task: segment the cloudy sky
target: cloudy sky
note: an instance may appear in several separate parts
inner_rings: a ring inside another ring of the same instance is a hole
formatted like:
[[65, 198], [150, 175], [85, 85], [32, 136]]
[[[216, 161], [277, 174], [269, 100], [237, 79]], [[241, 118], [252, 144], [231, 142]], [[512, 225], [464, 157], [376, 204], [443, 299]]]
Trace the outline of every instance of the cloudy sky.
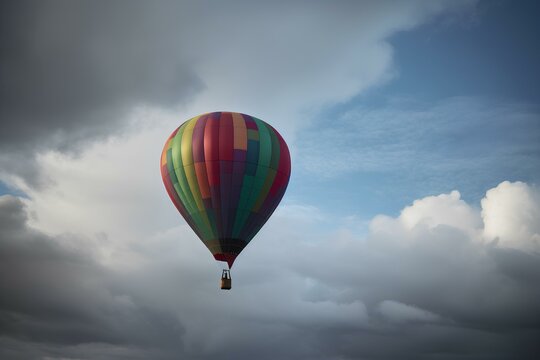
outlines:
[[[253, 1], [35, 1], [0, 1], [0, 358], [14, 359], [533, 359], [540, 351], [540, 104], [539, 5], [534, 1]], [[221, 268], [172, 206], [160, 178], [159, 159], [164, 140], [180, 123], [197, 114], [223, 110], [244, 112], [265, 120], [281, 131], [291, 150], [293, 171], [288, 191], [272, 218], [234, 264], [232, 291], [218, 289]]]

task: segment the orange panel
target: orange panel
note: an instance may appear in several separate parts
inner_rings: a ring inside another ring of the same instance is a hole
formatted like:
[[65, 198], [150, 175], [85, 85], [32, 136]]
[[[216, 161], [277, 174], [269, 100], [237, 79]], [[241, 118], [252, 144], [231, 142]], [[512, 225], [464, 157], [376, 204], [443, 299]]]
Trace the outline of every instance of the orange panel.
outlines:
[[198, 180], [198, 183], [201, 194], [202, 199], [207, 199], [211, 197], [206, 169], [206, 164], [203, 162], [198, 162], [196, 163], [195, 164], [195, 168], [196, 176]]

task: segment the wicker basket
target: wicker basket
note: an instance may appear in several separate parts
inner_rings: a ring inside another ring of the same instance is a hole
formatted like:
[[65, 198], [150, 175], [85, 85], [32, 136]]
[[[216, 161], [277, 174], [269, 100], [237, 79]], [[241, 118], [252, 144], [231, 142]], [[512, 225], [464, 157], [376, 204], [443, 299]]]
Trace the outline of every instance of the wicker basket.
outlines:
[[231, 281], [230, 270], [223, 270], [221, 281], [221, 289], [224, 290], [230, 290], [231, 288]]

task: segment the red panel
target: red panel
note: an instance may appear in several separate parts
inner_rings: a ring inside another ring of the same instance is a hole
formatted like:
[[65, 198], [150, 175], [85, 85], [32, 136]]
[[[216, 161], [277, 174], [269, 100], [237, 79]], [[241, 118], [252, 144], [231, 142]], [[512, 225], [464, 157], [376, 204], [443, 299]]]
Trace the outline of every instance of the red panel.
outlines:
[[279, 190], [282, 187], [287, 185], [288, 181], [288, 176], [283, 173], [284, 172], [278, 171], [275, 176], [274, 181], [269, 191], [269, 195], [271, 196], [275, 196], [275, 195]]
[[207, 161], [205, 162], [208, 181], [209, 185], [212, 187], [220, 184], [220, 162], [218, 161]]
[[207, 199], [211, 197], [210, 192], [207, 173], [205, 163], [201, 162], [197, 162], [196, 164], [195, 162], [195, 170], [202, 199]]
[[282, 172], [287, 175], [287, 178], [290, 174], [291, 168], [290, 154], [287, 146], [284, 140], [278, 132], [274, 130], [279, 140], [280, 148], [280, 158], [278, 167], [278, 171]]
[[205, 126], [207, 122], [209, 115], [203, 115], [198, 119], [196, 124], [194, 128], [192, 139], [192, 150], [193, 158], [194, 162], [200, 162], [204, 161], [205, 157], [204, 150]]
[[233, 161], [234, 141], [234, 132], [233, 121], [231, 113], [222, 113], [220, 118], [219, 137], [219, 159], [224, 160]]
[[226, 253], [220, 253], [214, 255], [214, 258], [219, 261], [226, 261], [228, 264], [229, 268], [231, 268], [237, 256], [236, 254]]
[[219, 148], [219, 141], [220, 113], [211, 113], [208, 119], [205, 128], [204, 144], [205, 154], [205, 162], [209, 185], [210, 187], [215, 186], [219, 186], [220, 182]]
[[212, 207], [214, 211], [215, 219], [218, 231], [218, 235], [222, 234], [223, 232], [223, 228], [221, 220], [221, 196], [220, 185], [216, 186], [212, 186], [210, 187], [211, 199]]
[[220, 201], [222, 229], [222, 232], [220, 233], [220, 237], [229, 237], [232, 230], [232, 225], [229, 221], [230, 205], [231, 200], [232, 174], [232, 161], [220, 161], [220, 187], [221, 197]]
[[243, 115], [245, 119], [246, 124], [246, 128], [249, 129], [258, 130], [258, 128], [255, 122], [251, 117], [252, 116], [244, 115]]
[[206, 161], [215, 161], [219, 160], [219, 118], [211, 114], [207, 120], [205, 125], [204, 142], [204, 156]]

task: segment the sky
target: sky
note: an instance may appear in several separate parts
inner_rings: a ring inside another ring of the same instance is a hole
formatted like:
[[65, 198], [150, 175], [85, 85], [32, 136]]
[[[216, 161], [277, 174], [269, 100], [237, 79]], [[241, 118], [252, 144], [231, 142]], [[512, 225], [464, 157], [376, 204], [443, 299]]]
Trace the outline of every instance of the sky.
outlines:
[[[540, 133], [540, 62], [538, 4], [533, 1], [478, 0], [416, 1], [154, 1], [45, 1], [0, 1], [0, 358], [5, 359], [322, 359], [535, 359], [540, 351]], [[174, 208], [166, 193], [159, 173], [159, 158], [165, 140], [176, 127], [193, 116], [210, 111], [238, 111], [261, 118], [279, 130], [291, 148], [292, 172], [288, 190], [273, 216], [234, 263], [232, 291], [219, 290], [221, 268]]]

